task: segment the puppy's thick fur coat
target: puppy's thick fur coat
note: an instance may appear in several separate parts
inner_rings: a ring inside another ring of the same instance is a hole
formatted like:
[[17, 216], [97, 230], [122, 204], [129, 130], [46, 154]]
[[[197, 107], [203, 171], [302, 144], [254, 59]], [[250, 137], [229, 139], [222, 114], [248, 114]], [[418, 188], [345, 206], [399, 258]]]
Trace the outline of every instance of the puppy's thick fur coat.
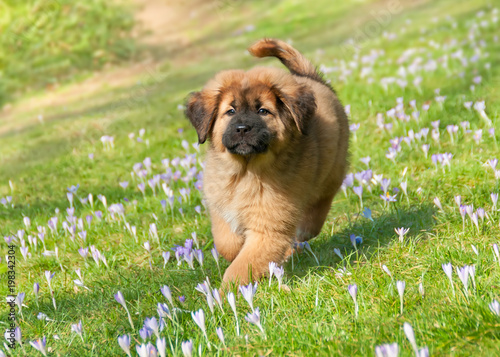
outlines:
[[232, 262], [224, 275], [224, 281], [245, 284], [260, 277], [267, 272], [271, 261], [281, 264], [294, 241], [305, 241], [319, 234], [335, 195], [343, 181], [347, 168], [348, 122], [344, 109], [333, 91], [325, 82], [310, 62], [291, 46], [279, 40], [263, 39], [249, 48], [250, 53], [257, 57], [275, 56], [291, 71], [272, 68], [255, 68], [248, 71], [234, 70], [220, 72], [199, 92], [193, 93], [188, 100], [186, 114], [197, 131], [200, 143], [209, 141], [204, 178], [204, 192], [212, 222], [212, 232], [216, 248], [225, 259]]

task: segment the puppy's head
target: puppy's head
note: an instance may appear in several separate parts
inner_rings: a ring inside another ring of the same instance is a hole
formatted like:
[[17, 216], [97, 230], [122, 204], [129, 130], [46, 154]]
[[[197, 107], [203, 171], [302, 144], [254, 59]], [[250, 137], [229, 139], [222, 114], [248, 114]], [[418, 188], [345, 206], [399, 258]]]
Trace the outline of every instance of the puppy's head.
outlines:
[[208, 83], [202, 91], [191, 94], [187, 104], [186, 114], [197, 131], [200, 144], [210, 139], [214, 148], [220, 151], [227, 151], [232, 154], [246, 157], [257, 154], [264, 154], [269, 150], [278, 149], [284, 146], [293, 136], [306, 134], [309, 120], [314, 113], [316, 106], [313, 92], [306, 86], [298, 83], [290, 74], [281, 70], [268, 68], [256, 68], [247, 72], [237, 70], [221, 72], [212, 80]]

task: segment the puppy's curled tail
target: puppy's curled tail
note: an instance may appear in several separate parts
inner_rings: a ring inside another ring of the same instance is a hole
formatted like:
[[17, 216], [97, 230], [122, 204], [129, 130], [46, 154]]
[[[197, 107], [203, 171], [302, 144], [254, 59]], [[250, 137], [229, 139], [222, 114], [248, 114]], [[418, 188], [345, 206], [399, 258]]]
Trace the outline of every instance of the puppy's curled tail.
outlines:
[[323, 84], [328, 85], [309, 60], [304, 57], [300, 52], [288, 44], [282, 41], [274, 39], [261, 39], [247, 50], [254, 56], [259, 58], [266, 57], [276, 57], [289, 69], [291, 73], [295, 75], [307, 77]]

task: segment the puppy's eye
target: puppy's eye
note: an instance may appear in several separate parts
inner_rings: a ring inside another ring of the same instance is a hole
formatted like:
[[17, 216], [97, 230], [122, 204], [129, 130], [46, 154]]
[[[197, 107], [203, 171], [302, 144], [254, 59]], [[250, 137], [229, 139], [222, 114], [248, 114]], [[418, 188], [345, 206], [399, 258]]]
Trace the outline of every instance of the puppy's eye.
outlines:
[[234, 115], [235, 114], [235, 110], [234, 109], [230, 109], [225, 113], [228, 115]]
[[258, 112], [258, 114], [262, 115], [266, 115], [271, 113], [267, 110], [268, 109], [263, 108], [260, 108]]

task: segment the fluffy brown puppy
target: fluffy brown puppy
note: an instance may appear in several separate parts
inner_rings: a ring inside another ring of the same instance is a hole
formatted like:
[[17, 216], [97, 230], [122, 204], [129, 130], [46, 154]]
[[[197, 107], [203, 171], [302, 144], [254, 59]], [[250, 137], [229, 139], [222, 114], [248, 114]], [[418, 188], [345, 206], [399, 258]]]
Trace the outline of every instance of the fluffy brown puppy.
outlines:
[[248, 49], [256, 57], [275, 56], [292, 72], [274, 68], [255, 68], [248, 71], [230, 70], [221, 72], [206, 84], [202, 91], [191, 94], [187, 104], [186, 114], [197, 131], [200, 143], [209, 142], [204, 175], [204, 192], [212, 223], [212, 232], [216, 248], [225, 259], [232, 262], [224, 275], [224, 281], [245, 284], [260, 277], [267, 272], [269, 262], [282, 263], [294, 241], [305, 241], [319, 234], [333, 200], [346, 174], [349, 132], [347, 117], [333, 90], [328, 86], [310, 62], [291, 46], [279, 40], [263, 39]]

